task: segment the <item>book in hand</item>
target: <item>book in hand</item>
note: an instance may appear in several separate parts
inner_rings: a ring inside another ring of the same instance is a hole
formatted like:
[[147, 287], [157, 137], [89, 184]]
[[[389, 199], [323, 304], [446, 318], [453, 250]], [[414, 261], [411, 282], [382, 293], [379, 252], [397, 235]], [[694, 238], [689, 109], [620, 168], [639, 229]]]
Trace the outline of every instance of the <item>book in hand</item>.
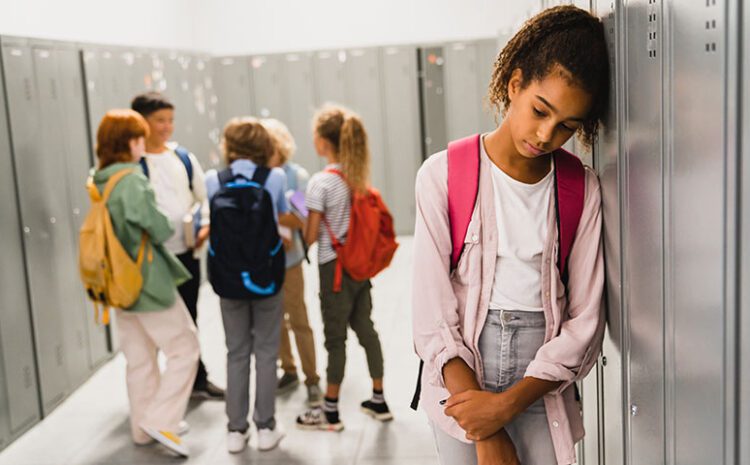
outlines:
[[182, 221], [186, 247], [191, 248], [191, 249], [195, 248], [196, 240], [201, 222], [201, 203], [195, 203], [188, 213], [185, 214]]
[[309, 212], [305, 205], [305, 194], [300, 191], [294, 191], [288, 198], [290, 204], [293, 212], [298, 216], [303, 219], [307, 219]]

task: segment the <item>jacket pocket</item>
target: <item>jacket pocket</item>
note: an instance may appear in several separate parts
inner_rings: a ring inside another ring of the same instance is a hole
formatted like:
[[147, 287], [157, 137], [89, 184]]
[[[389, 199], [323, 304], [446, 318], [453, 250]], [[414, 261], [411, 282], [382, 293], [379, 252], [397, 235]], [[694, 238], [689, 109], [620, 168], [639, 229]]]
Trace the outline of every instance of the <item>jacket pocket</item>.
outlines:
[[481, 238], [481, 228], [480, 222], [475, 216], [469, 224], [464, 240], [463, 248], [456, 268], [452, 271], [451, 276], [452, 280], [460, 284], [465, 285], [469, 283], [472, 269], [472, 263]]

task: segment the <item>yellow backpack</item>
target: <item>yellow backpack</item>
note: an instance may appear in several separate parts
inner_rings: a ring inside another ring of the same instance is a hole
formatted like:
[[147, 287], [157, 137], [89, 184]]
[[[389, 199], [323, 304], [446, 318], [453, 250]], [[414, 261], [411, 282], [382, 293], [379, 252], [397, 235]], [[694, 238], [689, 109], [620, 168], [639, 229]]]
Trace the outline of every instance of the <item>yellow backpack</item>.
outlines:
[[[92, 178], [88, 178], [87, 187], [92, 203], [91, 208], [79, 232], [79, 266], [81, 278], [88, 295], [95, 305], [95, 322], [99, 320], [100, 307], [102, 311], [102, 323], [108, 325], [110, 318], [109, 311], [111, 307], [126, 309], [133, 305], [140, 295], [143, 283], [141, 268], [145, 251], [148, 245], [148, 235], [143, 231], [141, 242], [136, 261], [132, 259], [124, 248], [114, 232], [109, 212], [106, 206], [107, 201], [116, 184], [125, 176], [133, 172], [133, 169], [124, 169], [111, 176], [105, 186], [103, 194], [99, 192]], [[149, 264], [153, 258], [151, 248], [149, 246], [148, 257]]]

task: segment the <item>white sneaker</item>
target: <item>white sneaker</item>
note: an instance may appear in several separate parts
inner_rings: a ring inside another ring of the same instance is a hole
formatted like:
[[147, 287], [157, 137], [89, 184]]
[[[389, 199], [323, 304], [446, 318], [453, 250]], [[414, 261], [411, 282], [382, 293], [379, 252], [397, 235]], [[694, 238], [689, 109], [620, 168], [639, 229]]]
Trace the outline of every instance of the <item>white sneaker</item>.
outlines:
[[183, 445], [179, 435], [168, 431], [160, 431], [150, 428], [141, 427], [142, 430], [152, 438], [173, 452], [183, 457], [188, 457], [189, 453], [186, 447]]
[[258, 430], [258, 449], [261, 451], [268, 451], [276, 448], [285, 436], [285, 432], [282, 426], [278, 422], [274, 430], [265, 428]]
[[190, 426], [188, 422], [184, 420], [179, 422], [177, 430], [177, 434], [180, 436], [186, 435], [189, 431], [190, 430]]
[[227, 439], [227, 446], [228, 452], [235, 454], [242, 452], [246, 448], [250, 435], [249, 428], [245, 433], [234, 431], [228, 432]]

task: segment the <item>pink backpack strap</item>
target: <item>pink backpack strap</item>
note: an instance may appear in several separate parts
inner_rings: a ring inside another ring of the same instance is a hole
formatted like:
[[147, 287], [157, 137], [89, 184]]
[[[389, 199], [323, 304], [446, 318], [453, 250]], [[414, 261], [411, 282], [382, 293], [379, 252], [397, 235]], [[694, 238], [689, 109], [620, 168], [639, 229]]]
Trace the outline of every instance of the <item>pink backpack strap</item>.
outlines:
[[554, 153], [555, 173], [555, 187], [559, 242], [558, 268], [561, 274], [563, 283], [567, 285], [567, 267], [569, 255], [573, 245], [584, 207], [585, 187], [585, 169], [579, 158], [561, 148]]
[[480, 135], [477, 134], [449, 143], [448, 148], [448, 177], [447, 181], [448, 195], [448, 212], [452, 242], [451, 269], [456, 267], [464, 246], [464, 242], [478, 194], [480, 157]]

